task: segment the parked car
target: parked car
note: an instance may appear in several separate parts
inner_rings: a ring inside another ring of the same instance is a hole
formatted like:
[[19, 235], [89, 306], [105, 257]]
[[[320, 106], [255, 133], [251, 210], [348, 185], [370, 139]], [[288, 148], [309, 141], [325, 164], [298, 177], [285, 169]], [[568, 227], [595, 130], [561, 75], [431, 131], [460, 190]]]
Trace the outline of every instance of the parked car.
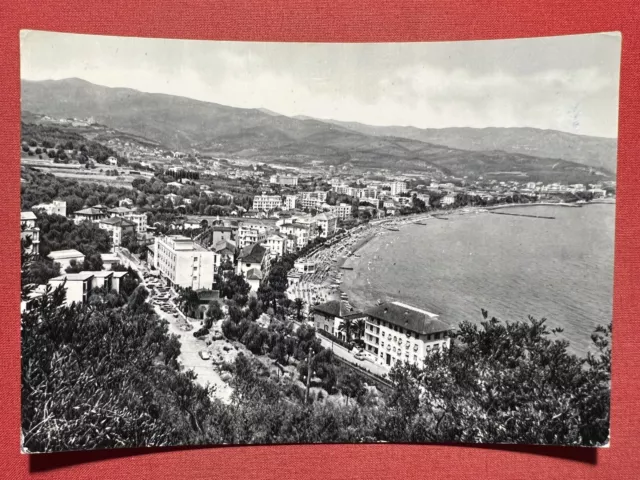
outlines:
[[213, 332], [212, 337], [213, 340], [220, 340], [224, 338], [224, 337], [221, 331], [217, 330]]
[[365, 354], [362, 350], [358, 350], [354, 355], [354, 358], [358, 360], [363, 360], [366, 358]]
[[204, 360], [209, 360], [211, 357], [210, 353], [208, 351], [204, 350], [199, 352], [200, 357]]

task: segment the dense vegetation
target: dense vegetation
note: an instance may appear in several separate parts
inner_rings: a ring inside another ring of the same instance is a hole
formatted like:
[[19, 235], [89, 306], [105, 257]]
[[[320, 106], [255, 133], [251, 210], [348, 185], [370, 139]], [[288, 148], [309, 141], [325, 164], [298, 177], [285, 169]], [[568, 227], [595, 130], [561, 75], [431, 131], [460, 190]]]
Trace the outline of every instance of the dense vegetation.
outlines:
[[99, 163], [105, 163], [109, 157], [115, 157], [119, 159], [119, 163], [126, 162], [116, 152], [100, 143], [89, 140], [78, 133], [56, 127], [21, 122], [21, 128], [22, 142], [23, 146], [32, 147], [42, 150], [35, 154], [45, 154], [49, 157], [65, 161], [69, 159], [75, 159], [82, 163], [92, 159]]

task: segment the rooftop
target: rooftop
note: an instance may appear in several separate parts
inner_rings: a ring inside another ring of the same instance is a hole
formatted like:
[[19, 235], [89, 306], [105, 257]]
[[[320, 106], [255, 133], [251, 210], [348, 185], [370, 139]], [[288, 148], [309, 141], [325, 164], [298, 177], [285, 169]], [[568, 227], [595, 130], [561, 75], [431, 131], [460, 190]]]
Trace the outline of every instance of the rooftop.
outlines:
[[256, 268], [252, 268], [247, 271], [246, 278], [249, 280], [262, 280], [263, 276], [261, 271]]
[[57, 277], [51, 279], [48, 281], [60, 281], [60, 282], [65, 280], [70, 281], [84, 281], [93, 277], [93, 272], [80, 272], [78, 273], [72, 273], [61, 275]]
[[104, 215], [103, 211], [97, 208], [93, 207], [88, 207], [90, 208], [85, 208], [77, 211], [76, 210], [75, 215], [89, 215], [87, 216], [96, 215]]
[[109, 213], [128, 213], [133, 212], [133, 210], [126, 207], [119, 206], [108, 210]]
[[262, 263], [267, 251], [266, 248], [258, 243], [255, 243], [242, 249], [238, 259], [243, 263]]
[[85, 257], [82, 253], [77, 250], [73, 249], [67, 249], [65, 250], [51, 251], [48, 256], [48, 258], [56, 260], [57, 259], [75, 258], [80, 257]]
[[324, 313], [333, 317], [347, 318], [351, 318], [364, 317], [365, 314], [355, 309], [349, 305], [345, 302], [337, 300], [333, 300], [313, 307], [313, 310], [319, 312]]
[[35, 214], [31, 211], [25, 211], [21, 212], [21, 221], [32, 220], [36, 220], [37, 218]]
[[104, 224], [108, 225], [124, 227], [133, 227], [137, 226], [131, 221], [125, 218], [121, 217], [112, 217], [100, 221], [100, 224]]
[[420, 334], [428, 334], [449, 331], [453, 328], [444, 322], [438, 319], [438, 315], [420, 308], [399, 302], [387, 302], [366, 311], [367, 315], [373, 318], [391, 323], [395, 325]]

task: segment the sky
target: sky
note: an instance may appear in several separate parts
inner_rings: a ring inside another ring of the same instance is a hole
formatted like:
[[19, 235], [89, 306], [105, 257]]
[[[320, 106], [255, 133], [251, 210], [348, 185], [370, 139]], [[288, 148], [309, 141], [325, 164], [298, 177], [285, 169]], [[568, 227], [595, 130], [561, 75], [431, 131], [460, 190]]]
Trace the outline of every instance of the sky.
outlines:
[[21, 78], [31, 80], [78, 78], [109, 87], [125, 87], [152, 93], [165, 93], [242, 108], [263, 108], [289, 116], [301, 115], [318, 118], [360, 122], [372, 125], [394, 125], [424, 128], [462, 127], [531, 127], [557, 130], [586, 135], [617, 137], [620, 55], [621, 36], [617, 33], [611, 33], [527, 39], [430, 43], [378, 43], [356, 44], [233, 42], [178, 40], [99, 36], [23, 30], [21, 34]]

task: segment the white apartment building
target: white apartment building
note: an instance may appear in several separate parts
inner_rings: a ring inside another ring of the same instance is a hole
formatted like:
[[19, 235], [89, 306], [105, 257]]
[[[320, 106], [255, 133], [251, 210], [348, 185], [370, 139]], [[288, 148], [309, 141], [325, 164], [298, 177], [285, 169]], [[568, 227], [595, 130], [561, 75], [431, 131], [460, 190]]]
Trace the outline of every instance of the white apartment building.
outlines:
[[68, 249], [64, 250], [51, 251], [47, 257], [55, 263], [59, 263], [61, 271], [65, 271], [66, 268], [70, 266], [71, 261], [74, 260], [79, 264], [84, 262], [85, 256], [80, 251], [73, 249]]
[[297, 186], [299, 180], [297, 176], [292, 176], [288, 175], [284, 176], [278, 175], [272, 175], [270, 178], [270, 183], [275, 184], [286, 186]]
[[344, 203], [340, 203], [338, 206], [336, 213], [338, 217], [342, 220], [344, 220], [352, 217], [352, 208], [351, 204]]
[[120, 292], [122, 278], [129, 273], [125, 271], [112, 272], [114, 271], [101, 270], [103, 271], [83, 271], [78, 273], [68, 274], [64, 274], [49, 280], [49, 284], [54, 289], [63, 284], [65, 285], [65, 304], [70, 305], [74, 302], [78, 304], [87, 302], [93, 290], [99, 288], [103, 288], [107, 291], [114, 291]]
[[253, 202], [253, 209], [256, 210], [269, 211], [277, 208], [281, 208], [282, 204], [282, 198], [278, 195], [267, 195], [263, 193], [263, 195], [255, 196]]
[[323, 213], [316, 216], [317, 227], [319, 231], [319, 236], [323, 238], [327, 238], [333, 235], [337, 229], [337, 216], [331, 214]]
[[449, 334], [452, 329], [449, 325], [438, 319], [438, 315], [410, 305], [394, 301], [382, 304], [366, 311], [366, 323], [364, 340], [366, 350], [376, 356], [377, 363], [391, 367], [398, 361], [402, 361], [422, 366], [425, 358], [429, 353], [441, 350], [450, 346]]
[[303, 208], [314, 208], [318, 209], [326, 200], [327, 196], [327, 192], [323, 191], [315, 191], [313, 192], [303, 192], [301, 199], [301, 204]]
[[43, 203], [33, 206], [32, 210], [40, 209], [45, 211], [49, 215], [60, 215], [66, 217], [67, 207], [66, 201], [60, 200], [54, 200], [50, 203]]
[[391, 195], [397, 195], [401, 193], [406, 193], [407, 191], [407, 187], [406, 182], [402, 181], [396, 181], [390, 183], [391, 191]]
[[242, 249], [252, 244], [263, 241], [267, 236], [269, 228], [264, 225], [246, 223], [239, 226], [237, 233], [237, 248]]
[[346, 184], [342, 183], [343, 184], [336, 184], [332, 186], [332, 190], [338, 194], [344, 194], [346, 195], [350, 187]]
[[154, 266], [171, 285], [178, 285], [184, 288], [190, 287], [194, 290], [204, 289], [208, 290], [212, 289], [214, 274], [214, 253], [201, 247], [188, 238], [180, 235], [156, 237], [155, 246]]
[[135, 231], [138, 236], [145, 235], [147, 232], [147, 214], [139, 213], [135, 210], [126, 207], [120, 206], [115, 208], [108, 210], [108, 214], [112, 217], [120, 217], [124, 218], [133, 223], [135, 227]]
[[28, 236], [31, 240], [31, 246], [26, 249], [26, 253], [38, 255], [40, 251], [40, 230], [36, 225], [37, 217], [32, 211], [21, 212], [21, 240], [25, 240]]
[[267, 249], [270, 256], [274, 258], [283, 256], [286, 252], [286, 236], [278, 233], [273, 233], [266, 238], [263, 244]]
[[285, 210], [295, 210], [298, 203], [298, 196], [296, 195], [284, 195], [282, 207]]
[[305, 224], [297, 223], [285, 223], [279, 226], [280, 233], [288, 236], [290, 235], [296, 238], [295, 244], [298, 249], [302, 248], [308, 244], [310, 239], [309, 226]]
[[113, 248], [121, 246], [123, 237], [129, 233], [135, 233], [135, 224], [124, 217], [115, 217], [107, 218], [99, 221], [98, 225], [102, 229], [108, 231], [111, 235]]
[[456, 200], [456, 195], [452, 194], [448, 194], [441, 199], [441, 204], [446, 206], [447, 205], [452, 205]]

